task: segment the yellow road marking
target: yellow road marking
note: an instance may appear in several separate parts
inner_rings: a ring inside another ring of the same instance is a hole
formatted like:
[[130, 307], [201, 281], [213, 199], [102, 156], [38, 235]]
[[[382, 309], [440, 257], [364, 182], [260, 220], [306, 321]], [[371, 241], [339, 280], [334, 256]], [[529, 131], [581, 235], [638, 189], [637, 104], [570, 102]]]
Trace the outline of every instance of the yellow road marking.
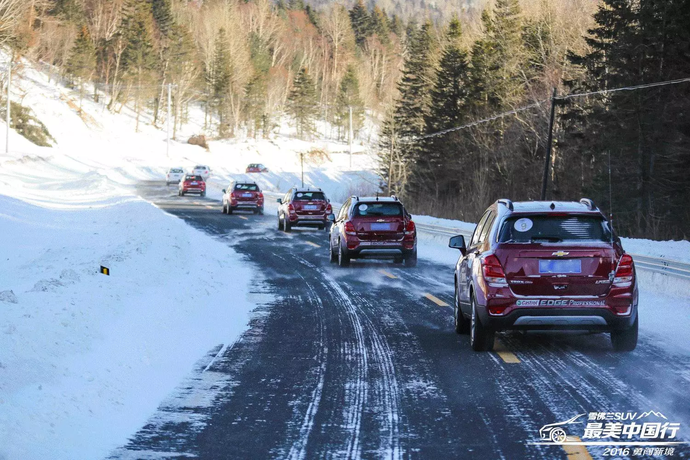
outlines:
[[[580, 445], [562, 445], [562, 446], [566, 453], [568, 459], [575, 460], [593, 460], [587, 449], [586, 446]], [[568, 436], [566, 441], [577, 442], [581, 442], [580, 438], [576, 436]]]
[[389, 278], [393, 279], [397, 279], [398, 277], [385, 270], [382, 269], [377, 271], [380, 271], [378, 272], [384, 275]]
[[424, 297], [430, 300], [436, 304], [441, 307], [449, 307], [449, 304], [436, 297], [429, 293], [424, 293]]
[[305, 243], [312, 246], [316, 248], [320, 248], [321, 246], [317, 244], [310, 241], [305, 241]]
[[239, 218], [245, 220], [250, 220], [245, 216], [238, 216]]
[[520, 363], [520, 361], [515, 354], [507, 350], [505, 346], [496, 337], [494, 344], [494, 350], [505, 363], [511, 364]]

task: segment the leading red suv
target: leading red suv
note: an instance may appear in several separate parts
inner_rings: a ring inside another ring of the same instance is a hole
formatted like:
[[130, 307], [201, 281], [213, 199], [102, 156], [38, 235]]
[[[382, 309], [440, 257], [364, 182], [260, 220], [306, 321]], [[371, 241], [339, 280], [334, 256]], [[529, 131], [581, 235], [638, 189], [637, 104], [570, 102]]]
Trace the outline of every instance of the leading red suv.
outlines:
[[417, 237], [415, 225], [411, 217], [402, 204], [396, 197], [384, 198], [377, 197], [363, 198], [353, 196], [344, 203], [337, 216], [330, 218], [334, 221], [330, 231], [329, 245], [330, 261], [341, 266], [348, 265], [351, 259], [358, 258], [383, 258], [392, 259], [397, 263], [405, 262], [406, 266], [415, 267], [417, 263]]
[[183, 196], [188, 193], [197, 193], [203, 197], [206, 195], [206, 184], [201, 175], [188, 174], [179, 182], [178, 189], [178, 196]]
[[328, 216], [332, 214], [332, 206], [321, 189], [298, 188], [296, 187], [289, 190], [284, 197], [276, 199], [279, 204], [278, 213], [278, 229], [288, 232], [294, 227], [299, 226], [316, 227], [322, 231], [328, 224]]
[[259, 186], [255, 182], [239, 181], [232, 181], [227, 188], [222, 190], [223, 194], [222, 201], [222, 213], [227, 214], [231, 214], [236, 210], [248, 210], [262, 215], [264, 211], [264, 196]]
[[577, 202], [513, 202], [499, 199], [484, 213], [467, 246], [462, 235], [451, 238], [449, 246], [460, 250], [462, 254], [455, 268], [455, 300], [454, 314], [456, 333], [470, 333], [471, 348], [478, 351], [493, 349], [495, 331], [515, 329], [568, 329], [609, 332], [614, 349], [618, 351], [631, 351], [636, 347], [638, 332], [638, 290], [633, 258], [624, 252], [619, 239], [602, 213], [587, 198]]

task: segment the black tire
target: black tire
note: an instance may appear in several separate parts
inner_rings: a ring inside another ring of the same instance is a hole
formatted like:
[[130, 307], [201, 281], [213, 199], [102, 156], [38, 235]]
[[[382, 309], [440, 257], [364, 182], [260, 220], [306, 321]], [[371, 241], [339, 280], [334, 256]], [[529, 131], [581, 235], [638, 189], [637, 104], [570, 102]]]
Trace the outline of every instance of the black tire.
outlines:
[[264, 215], [264, 208], [262, 207], [258, 209], [258, 214], [260, 215]]
[[222, 214], [227, 214], [227, 211], [225, 203], [223, 203], [222, 206]]
[[338, 264], [340, 267], [344, 267], [349, 265], [350, 263], [350, 258], [347, 254], [340, 241], [338, 243]]
[[404, 262], [404, 258], [402, 257], [396, 257], [393, 259], [393, 263], [396, 264], [402, 264]]
[[619, 331], [611, 331], [611, 340], [614, 350], [618, 352], [628, 352], [633, 351], [636, 347], [638, 339], [638, 330], [639, 326], [637, 317], [631, 327], [625, 330]]
[[170, 182], [166, 182], [166, 186], [170, 187], [168, 186], [170, 186]]
[[319, 225], [318, 228], [318, 230], [324, 230], [325, 226], [326, 225]]
[[338, 257], [335, 251], [334, 251], [329, 238], [329, 262], [332, 263], [337, 263], [338, 261]]
[[472, 316], [470, 326], [470, 343], [473, 350], [478, 352], [481, 351], [493, 351], [495, 335], [494, 331], [489, 330], [483, 326], [477, 312], [476, 300], [473, 294], [471, 298], [472, 306]]
[[227, 214], [229, 214], [229, 215], [233, 213], [233, 209], [229, 204], [228, 206], [227, 210]]
[[184, 197], [183, 196], [186, 194], [184, 193], [186, 192], [182, 191], [180, 192], [180, 196]]
[[278, 224], [277, 226], [278, 230], [282, 230], [282, 221], [279, 215], [278, 217]]
[[204, 191], [205, 192], [201, 192], [200, 195], [201, 197], [205, 197], [206, 196], [206, 192]]
[[416, 247], [412, 254], [410, 254], [405, 257], [405, 266], [408, 267], [416, 267], [417, 265], [417, 250]]
[[470, 334], [470, 321], [466, 318], [462, 312], [459, 301], [459, 293], [456, 285], [455, 289], [454, 306], [454, 322], [455, 332], [458, 334]]
[[289, 233], [291, 230], [291, 225], [290, 225], [288, 217], [284, 215], [283, 218], [283, 230], [284, 232]]

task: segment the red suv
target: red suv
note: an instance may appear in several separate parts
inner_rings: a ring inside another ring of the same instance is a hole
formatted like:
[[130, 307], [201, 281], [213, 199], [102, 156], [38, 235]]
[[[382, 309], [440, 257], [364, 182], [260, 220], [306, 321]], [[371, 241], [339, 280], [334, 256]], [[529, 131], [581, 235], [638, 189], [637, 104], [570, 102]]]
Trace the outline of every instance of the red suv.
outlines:
[[264, 196], [258, 185], [254, 182], [250, 182], [232, 181], [229, 185], [227, 189], [223, 189], [222, 208], [223, 214], [231, 214], [238, 209], [254, 211], [254, 213], [263, 214], [264, 210]]
[[471, 347], [477, 351], [488, 351], [493, 348], [495, 331], [515, 329], [567, 329], [609, 332], [614, 349], [618, 351], [632, 351], [636, 346], [638, 334], [638, 289], [633, 258], [624, 252], [619, 239], [602, 213], [587, 198], [577, 202], [515, 202], [503, 199], [496, 202], [484, 213], [467, 246], [462, 235], [451, 238], [449, 246], [460, 250], [462, 254], [455, 268], [455, 289], [454, 316], [456, 333], [470, 333]]
[[348, 265], [352, 258], [385, 258], [392, 259], [397, 263], [405, 262], [406, 266], [414, 267], [417, 263], [417, 237], [415, 225], [410, 216], [400, 201], [395, 197], [385, 198], [376, 197], [364, 198], [353, 196], [344, 203], [337, 216], [331, 217], [334, 222], [331, 228], [329, 250], [331, 263], [337, 262], [341, 266]]
[[183, 196], [187, 193], [199, 193], [203, 198], [206, 194], [206, 185], [204, 179], [199, 175], [192, 175], [188, 174], [179, 182], [178, 189], [178, 196]]
[[276, 199], [279, 204], [278, 213], [278, 228], [288, 233], [294, 226], [316, 226], [322, 231], [328, 223], [328, 216], [332, 214], [332, 206], [321, 189], [312, 190], [308, 189], [293, 188], [288, 191], [283, 198]]

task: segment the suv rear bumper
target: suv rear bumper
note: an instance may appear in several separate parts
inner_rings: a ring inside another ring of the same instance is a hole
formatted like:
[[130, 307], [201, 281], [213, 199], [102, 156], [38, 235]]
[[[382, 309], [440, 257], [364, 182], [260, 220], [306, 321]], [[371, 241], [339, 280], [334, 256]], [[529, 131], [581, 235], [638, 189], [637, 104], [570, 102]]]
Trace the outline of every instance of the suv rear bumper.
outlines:
[[231, 203], [230, 207], [233, 209], [259, 209], [263, 208], [263, 203], [259, 204], [258, 202], [245, 201], [247, 202], [240, 201], [233, 204]]
[[324, 226], [328, 223], [327, 214], [319, 215], [307, 215], [291, 214], [289, 217], [289, 221], [291, 226]]
[[482, 323], [487, 327], [493, 330], [583, 330], [599, 331], [622, 330], [631, 327], [637, 315], [637, 307], [633, 306], [630, 313], [626, 316], [616, 314], [613, 310], [605, 306], [599, 307], [571, 308], [567, 307], [559, 308], [516, 308], [504, 315], [490, 315], [485, 307], [479, 305], [478, 312]]
[[402, 244], [360, 244], [356, 249], [347, 249], [347, 255], [351, 258], [371, 258], [384, 259], [388, 258], [393, 259], [401, 257], [405, 257], [414, 253], [416, 249], [416, 245], [413, 249], [405, 249]]

